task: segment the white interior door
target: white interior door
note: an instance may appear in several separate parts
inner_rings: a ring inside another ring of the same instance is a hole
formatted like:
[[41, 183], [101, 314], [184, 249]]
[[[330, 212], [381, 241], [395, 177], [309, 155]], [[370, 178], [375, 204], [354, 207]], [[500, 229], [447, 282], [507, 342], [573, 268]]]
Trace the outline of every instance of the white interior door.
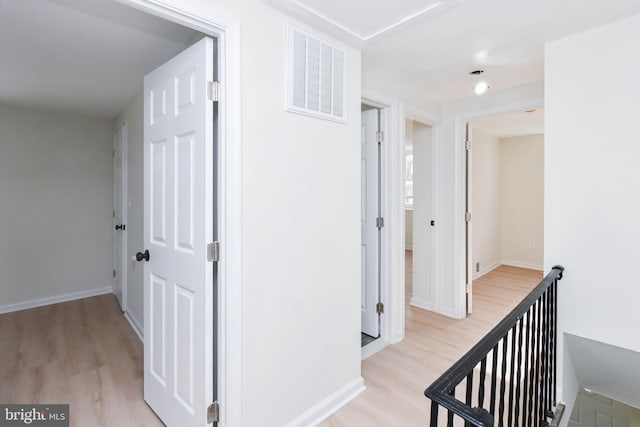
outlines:
[[361, 193], [362, 197], [361, 218], [361, 237], [362, 241], [361, 252], [362, 273], [361, 278], [361, 316], [362, 332], [373, 337], [379, 337], [379, 315], [376, 308], [377, 304], [380, 300], [380, 291], [379, 282], [380, 272], [379, 268], [380, 262], [380, 234], [377, 225], [377, 220], [380, 211], [379, 150], [377, 135], [379, 129], [377, 108], [362, 112], [361, 155]]
[[126, 310], [127, 251], [126, 226], [126, 219], [127, 215], [126, 208], [127, 191], [126, 180], [126, 161], [127, 145], [126, 122], [118, 125], [114, 135], [114, 208], [113, 216], [114, 222], [113, 238], [114, 244], [114, 266], [113, 271], [114, 289], [114, 293], [120, 305], [122, 311]]
[[473, 306], [472, 265], [472, 217], [471, 213], [472, 199], [472, 149], [472, 123], [467, 122], [465, 132], [466, 136], [465, 141], [465, 228], [465, 282], [466, 304], [466, 313], [471, 315]]
[[149, 256], [144, 268], [144, 398], [167, 426], [203, 426], [207, 424], [207, 407], [213, 400], [213, 266], [207, 259], [207, 244], [213, 241], [213, 191], [214, 169], [213, 136], [213, 102], [207, 99], [207, 85], [213, 76], [213, 40], [204, 38], [146, 76], [144, 82], [144, 242]]

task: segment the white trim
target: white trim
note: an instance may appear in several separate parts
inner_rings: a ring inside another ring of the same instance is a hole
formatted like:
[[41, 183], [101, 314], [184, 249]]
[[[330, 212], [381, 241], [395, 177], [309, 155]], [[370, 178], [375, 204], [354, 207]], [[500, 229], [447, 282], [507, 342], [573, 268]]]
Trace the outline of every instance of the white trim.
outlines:
[[[442, 138], [441, 125], [441, 119], [433, 114], [410, 104], [402, 104], [401, 126], [402, 128], [401, 139], [403, 148], [406, 137], [406, 120], [415, 121], [430, 127], [431, 141], [431, 156], [432, 162], [430, 166], [431, 172], [431, 188], [428, 190], [431, 196], [429, 209], [431, 213], [430, 220], [434, 220], [438, 224], [437, 200], [439, 199], [438, 173], [438, 154], [440, 142]], [[431, 227], [431, 237], [429, 240], [429, 252], [431, 255], [429, 275], [429, 279], [432, 293], [432, 300], [430, 301], [411, 297], [410, 304], [418, 308], [432, 311], [443, 312], [439, 308], [439, 291], [436, 285], [439, 281], [440, 267], [438, 246], [439, 244], [439, 232], [437, 227]], [[405, 225], [403, 216], [402, 221], [402, 235], [395, 238], [401, 239], [404, 245], [404, 235]], [[402, 291], [404, 294], [405, 284], [405, 277], [403, 273], [401, 285]], [[417, 220], [413, 216], [414, 227]]]
[[502, 265], [502, 261], [497, 261], [487, 267], [482, 268], [479, 272], [475, 272], [472, 276], [472, 280], [475, 280], [487, 274]]
[[144, 343], [143, 330], [143, 329], [136, 317], [130, 312], [129, 311], [125, 311], [124, 316], [127, 320], [131, 326], [133, 330], [138, 337], [142, 343]]
[[0, 307], [0, 314], [1, 314], [23, 310], [70, 301], [113, 293], [113, 285], [108, 285], [97, 288], [76, 292], [61, 295], [25, 301], [18, 303], [2, 305]]
[[[122, 183], [121, 195], [122, 201], [121, 224], [125, 224], [125, 230], [120, 232], [122, 235], [122, 251], [120, 260], [116, 260], [116, 235], [118, 232], [115, 228], [115, 216], [113, 223], [113, 269], [117, 272], [117, 263], [121, 262], [121, 278], [122, 292], [121, 311], [127, 312], [128, 278], [128, 241], [126, 231], [126, 227], [128, 223], [128, 143], [128, 121], [125, 119], [117, 122], [115, 126], [114, 145], [118, 137], [120, 137], [120, 147]], [[115, 162], [114, 164], [114, 174], [113, 178], [114, 182], [113, 191], [114, 198], [113, 202], [114, 204], [113, 208], [115, 213], [115, 207], [117, 203], [116, 198], [118, 191], [116, 187], [117, 179], [115, 172]], [[113, 281], [113, 292], [116, 293], [116, 279], [114, 276]], [[115, 161], [115, 145], [114, 147], [114, 163]]]
[[207, 17], [200, 16], [203, 12], [195, 13], [169, 4], [161, 0], [115, 0], [121, 3], [212, 36], [218, 39], [218, 78], [220, 82], [219, 123], [219, 196], [218, 228], [222, 234], [217, 237], [221, 245], [221, 261], [218, 267], [218, 323], [218, 400], [221, 414], [220, 427], [242, 425], [242, 343], [241, 339], [242, 321], [242, 274], [241, 253], [242, 231], [241, 216], [242, 201], [241, 87], [240, 82], [241, 66], [240, 25], [237, 19], [224, 16], [218, 7], [207, 7]]
[[[398, 231], [398, 218], [391, 201], [395, 200], [399, 190], [400, 197], [404, 200], [404, 182], [401, 189], [394, 188], [389, 181], [396, 168], [394, 160], [390, 156], [394, 154], [392, 148], [397, 142], [396, 120], [397, 106], [392, 99], [378, 93], [363, 89], [360, 102], [380, 109], [380, 127], [384, 135], [384, 141], [381, 152], [381, 184], [381, 214], [385, 219], [385, 224], [381, 232], [381, 292], [380, 297], [385, 306], [385, 313], [381, 315], [381, 342], [385, 345], [401, 341], [404, 336], [404, 289], [400, 298], [395, 285], [395, 278], [404, 277], [404, 250], [403, 248], [401, 264], [394, 256], [397, 251], [391, 246], [396, 244], [394, 236]], [[404, 166], [404, 156], [400, 160]], [[402, 237], [404, 240], [404, 229], [402, 229]], [[404, 221], [404, 212], [402, 212], [402, 221]], [[401, 241], [402, 248], [405, 242]]]
[[353, 400], [367, 388], [364, 385], [364, 381], [362, 377], [358, 377], [357, 379], [349, 383], [319, 403], [303, 414], [287, 424], [286, 427], [311, 427], [316, 426]]
[[389, 344], [384, 338], [380, 337], [361, 348], [361, 360], [365, 360], [383, 349]]
[[534, 270], [543, 271], [544, 268], [543, 265], [535, 264], [531, 263], [512, 260], [502, 260], [501, 264], [507, 266], [517, 267], [519, 268], [530, 269]]

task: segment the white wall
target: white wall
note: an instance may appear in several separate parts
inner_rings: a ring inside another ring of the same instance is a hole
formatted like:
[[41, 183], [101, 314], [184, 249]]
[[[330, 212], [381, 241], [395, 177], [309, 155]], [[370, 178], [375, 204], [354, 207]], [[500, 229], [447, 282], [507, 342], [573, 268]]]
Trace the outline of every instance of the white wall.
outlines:
[[[544, 135], [532, 135], [499, 139], [475, 130], [473, 131], [472, 170], [472, 235], [472, 261], [474, 279], [501, 264], [542, 270], [543, 256], [544, 219], [543, 215], [544, 165]], [[479, 261], [481, 270], [476, 273], [476, 265]]]
[[543, 265], [544, 215], [544, 135], [530, 135], [521, 137], [505, 138], [500, 139], [500, 219], [500, 247], [502, 263], [527, 268], [542, 269]]
[[203, 0], [170, 0], [171, 4], [201, 16], [225, 15], [228, 21], [240, 24], [240, 108], [241, 137], [236, 143], [241, 145], [242, 214], [232, 220], [241, 221], [242, 280], [226, 284], [242, 291], [242, 329], [230, 331], [242, 337], [242, 422], [233, 425], [256, 426], [283, 426], [289, 423], [309, 425], [310, 411], [337, 392], [358, 384], [360, 377], [360, 145], [360, 51], [347, 47], [347, 125], [285, 112], [285, 94], [287, 23], [293, 21], [260, 0], [222, 0], [215, 3]]
[[143, 230], [144, 213], [143, 182], [144, 177], [143, 150], [143, 96], [142, 92], [135, 96], [127, 107], [114, 122], [116, 126], [126, 120], [127, 124], [127, 148], [128, 152], [127, 165], [127, 184], [128, 200], [126, 232], [127, 244], [127, 257], [129, 261], [127, 265], [127, 303], [126, 312], [139, 334], [143, 333], [144, 319], [143, 264], [131, 260], [136, 253], [144, 249]]
[[0, 212], [0, 312], [95, 293], [111, 292], [112, 287], [112, 227], [113, 183], [112, 170], [113, 130], [112, 121], [82, 117], [55, 112], [0, 105], [0, 192], [2, 198]]
[[[545, 76], [545, 124], [546, 128], [545, 169], [545, 270], [559, 263], [567, 269], [559, 287], [559, 321], [560, 345], [566, 333], [639, 352], [640, 296], [636, 268], [638, 261], [640, 194], [638, 190], [640, 149], [637, 128], [640, 64], [640, 15], [563, 39], [546, 45]], [[562, 399], [571, 399], [576, 390], [561, 390]]]
[[405, 247], [408, 251], [413, 249], [413, 210], [407, 209], [405, 212]]
[[[500, 153], [501, 144], [499, 139], [477, 130], [473, 130], [472, 138], [473, 142], [472, 157], [472, 257], [473, 276], [480, 275], [502, 263], [501, 246], [501, 234]], [[476, 264], [480, 263], [480, 271], [476, 271]]]

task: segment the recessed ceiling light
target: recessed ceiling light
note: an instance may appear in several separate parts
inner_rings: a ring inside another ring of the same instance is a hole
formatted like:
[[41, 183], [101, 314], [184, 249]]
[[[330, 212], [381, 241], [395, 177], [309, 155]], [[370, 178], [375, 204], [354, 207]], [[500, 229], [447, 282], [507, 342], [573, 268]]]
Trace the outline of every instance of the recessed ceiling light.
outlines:
[[488, 91], [489, 87], [488, 82], [484, 81], [478, 81], [474, 86], [474, 93], [477, 95], [482, 95]]

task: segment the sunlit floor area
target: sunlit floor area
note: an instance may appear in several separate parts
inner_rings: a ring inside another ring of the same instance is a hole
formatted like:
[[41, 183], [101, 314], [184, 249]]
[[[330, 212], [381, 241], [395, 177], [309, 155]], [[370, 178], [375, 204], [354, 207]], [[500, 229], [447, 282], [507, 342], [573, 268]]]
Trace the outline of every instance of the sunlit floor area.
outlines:
[[367, 390], [323, 423], [324, 427], [382, 426], [423, 427], [429, 423], [429, 401], [423, 394], [425, 388], [429, 385], [477, 342], [529, 293], [539, 283], [543, 276], [540, 271], [505, 266], [501, 266], [474, 281], [473, 314], [464, 319], [456, 320], [408, 305], [411, 287], [411, 251], [406, 252], [406, 323], [405, 338], [402, 342], [388, 347], [362, 362], [362, 371]]

